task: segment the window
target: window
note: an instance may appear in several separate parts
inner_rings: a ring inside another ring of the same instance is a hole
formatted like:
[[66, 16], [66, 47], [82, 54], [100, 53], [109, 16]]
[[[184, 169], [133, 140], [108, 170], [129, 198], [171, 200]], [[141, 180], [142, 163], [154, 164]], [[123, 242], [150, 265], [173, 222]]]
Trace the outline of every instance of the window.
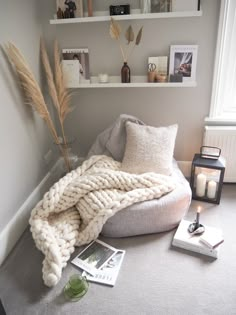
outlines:
[[205, 121], [232, 122], [236, 122], [236, 0], [221, 0], [221, 7], [219, 24], [218, 35], [217, 49], [216, 53], [215, 68], [213, 86], [211, 104], [209, 117]]

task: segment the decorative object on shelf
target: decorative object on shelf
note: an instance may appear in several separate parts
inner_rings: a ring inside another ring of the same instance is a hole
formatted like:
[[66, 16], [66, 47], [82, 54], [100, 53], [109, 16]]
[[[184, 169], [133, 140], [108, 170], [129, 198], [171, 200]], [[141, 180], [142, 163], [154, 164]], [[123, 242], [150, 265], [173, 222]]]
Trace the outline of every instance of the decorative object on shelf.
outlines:
[[[148, 82], [166, 82], [167, 80], [167, 75], [168, 61], [168, 57], [166, 56], [160, 56], [156, 57], [149, 57], [148, 60]], [[151, 69], [150, 67], [149, 65], [151, 65]]]
[[169, 77], [169, 82], [183, 82], [183, 75], [181, 74], [170, 74]]
[[58, 146], [65, 163], [67, 171], [71, 170], [70, 162], [68, 157], [67, 140], [65, 136], [64, 123], [66, 117], [71, 110], [70, 103], [71, 96], [67, 89], [66, 90], [61, 64], [60, 55], [57, 42], [54, 43], [54, 50], [55, 72], [53, 77], [53, 75], [46, 50], [43, 40], [40, 40], [40, 46], [41, 56], [45, 72], [49, 90], [49, 93], [51, 97], [57, 113], [64, 146], [60, 145], [60, 138], [52, 119], [40, 87], [25, 59], [19, 50], [14, 44], [10, 43], [5, 47], [6, 54], [14, 67], [17, 75], [24, 90], [24, 95], [25, 95], [27, 104], [31, 105], [39, 115], [46, 123], [54, 141]]
[[109, 10], [110, 8], [110, 16], [117, 15], [126, 15], [130, 14], [130, 5], [126, 4], [128, 5], [110, 5]]
[[92, 17], [93, 15], [93, 0], [87, 0], [88, 15], [88, 17]]
[[169, 74], [172, 75], [182, 74], [183, 76], [183, 82], [195, 81], [196, 77], [196, 72], [197, 56], [198, 46], [196, 45], [172, 45], [170, 48], [170, 55], [169, 70]]
[[108, 83], [109, 81], [109, 75], [106, 73], [101, 73], [98, 75], [98, 79], [99, 83]]
[[64, 294], [66, 298], [67, 299], [71, 301], [75, 301], [75, 302], [79, 300], [87, 293], [89, 285], [87, 281], [86, 277], [84, 277], [79, 274], [75, 274], [71, 276], [67, 284], [65, 285], [64, 290]]
[[172, 0], [151, 0], [151, 11], [152, 13], [165, 12], [170, 12], [172, 9]]
[[140, 0], [140, 3], [141, 13], [145, 13], [144, 14], [152, 12], [151, 11], [151, 0]]
[[[127, 63], [129, 57], [133, 51], [135, 45], [139, 45], [140, 42], [142, 37], [142, 31], [143, 27], [141, 27], [137, 34], [136, 39], [135, 38], [134, 32], [131, 25], [128, 27], [125, 33], [125, 38], [127, 41], [127, 47], [126, 52], [123, 48], [121, 41], [121, 28], [118, 22], [111, 18], [110, 27], [110, 34], [111, 38], [118, 41], [121, 52], [123, 59], [124, 63], [123, 67], [124, 67], [123, 73], [124, 71], [126, 74], [126, 79], [128, 75], [128, 72]], [[129, 72], [129, 80], [124, 83], [130, 82], [130, 70]], [[130, 43], [133, 42], [133, 44], [130, 49]], [[121, 74], [121, 80], [123, 84], [122, 78]], [[121, 72], [122, 74], [122, 70], [121, 68]]]
[[[68, 65], [66, 70], [67, 76], [71, 80], [67, 80], [67, 87], [69, 88], [78, 87], [79, 84], [84, 83], [90, 83], [90, 79], [89, 60], [89, 52], [88, 48], [80, 48], [70, 49], [64, 48], [66, 49], [62, 49], [63, 63]], [[77, 78], [74, 78], [74, 72], [76, 76], [76, 71], [77, 73]]]
[[200, 154], [195, 154], [192, 163], [190, 184], [192, 191], [192, 198], [198, 200], [204, 201], [212, 203], [219, 204], [220, 202], [224, 176], [225, 170], [225, 161], [222, 156], [217, 159], [210, 159], [202, 158]]
[[66, 18], [70, 18], [83, 17], [83, 0], [58, 0], [56, 1], [57, 9], [57, 18], [59, 19]]
[[124, 83], [130, 83], [131, 81], [131, 72], [129, 67], [127, 63], [128, 62], [124, 62], [124, 63], [121, 69], [121, 82]]
[[156, 76], [157, 76], [156, 68], [156, 64], [151, 62], [149, 62], [148, 65], [148, 82], [154, 83], [152, 82], [157, 82]]
[[200, 154], [201, 158], [219, 159], [217, 158], [219, 158], [221, 153], [221, 149], [217, 147], [207, 146], [202, 146], [200, 150]]
[[196, 219], [194, 223], [189, 224], [188, 228], [188, 232], [191, 233], [191, 236], [196, 235], [200, 235], [204, 233], [205, 231], [205, 227], [201, 224], [200, 223], [200, 216], [201, 208], [202, 207], [198, 206], [196, 215]]
[[174, 12], [195, 11], [200, 10], [200, 0], [172, 0], [172, 11]]

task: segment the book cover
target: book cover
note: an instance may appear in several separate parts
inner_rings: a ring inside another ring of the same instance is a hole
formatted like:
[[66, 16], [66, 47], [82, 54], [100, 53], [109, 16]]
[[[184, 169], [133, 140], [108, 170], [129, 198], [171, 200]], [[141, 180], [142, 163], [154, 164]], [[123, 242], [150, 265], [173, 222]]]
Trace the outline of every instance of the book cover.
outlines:
[[74, 61], [79, 67], [78, 78], [79, 76], [79, 83], [81, 84], [86, 83], [90, 83], [90, 79], [89, 60], [89, 52], [88, 48], [80, 48], [70, 49], [64, 48], [66, 49], [62, 49], [62, 52], [63, 62], [64, 60], [69, 61]]
[[[210, 248], [200, 241], [201, 236], [197, 235], [192, 236], [188, 231], [188, 227], [192, 222], [186, 220], [182, 220], [179, 225], [173, 239], [172, 244], [174, 246], [178, 247], [195, 252], [216, 258], [218, 257], [219, 252], [221, 245], [220, 245], [215, 248]], [[205, 226], [205, 230], [204, 234], [207, 231], [213, 231], [211, 230], [216, 228], [214, 228], [207, 226]]]
[[200, 236], [200, 241], [202, 242], [210, 248], [215, 248], [224, 242], [224, 240], [223, 235], [221, 230], [217, 228], [211, 228], [211, 230], [206, 230], [203, 235]]
[[96, 240], [91, 243], [80, 253], [71, 261], [71, 263], [84, 270], [93, 275], [95, 275], [98, 269], [100, 269], [116, 254], [118, 250], [115, 248], [99, 240]]
[[62, 60], [62, 68], [65, 84], [66, 87], [69, 88], [75, 88], [79, 87], [80, 83], [80, 68], [78, 62], [77, 62], [73, 60]]
[[88, 281], [95, 282], [111, 286], [114, 286], [116, 282], [122, 263], [124, 258], [125, 252], [124, 250], [118, 250], [118, 251], [101, 269], [96, 271], [96, 272], [93, 276], [87, 273], [88, 272], [83, 272], [82, 276], [86, 276], [86, 277]]

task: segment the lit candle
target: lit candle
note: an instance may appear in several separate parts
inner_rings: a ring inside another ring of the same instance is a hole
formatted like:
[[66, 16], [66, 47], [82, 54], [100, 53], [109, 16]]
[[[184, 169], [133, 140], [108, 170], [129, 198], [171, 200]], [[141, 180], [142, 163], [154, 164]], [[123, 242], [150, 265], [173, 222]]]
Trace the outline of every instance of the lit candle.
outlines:
[[196, 195], [200, 197], [203, 197], [205, 195], [206, 183], [206, 176], [203, 174], [201, 173], [197, 175], [196, 188]]
[[201, 208], [199, 205], [197, 209], [196, 221], [196, 225], [198, 228], [199, 224], [200, 216]]
[[215, 181], [211, 180], [208, 182], [207, 189], [207, 197], [210, 199], [214, 199], [216, 195], [216, 191], [217, 185]]

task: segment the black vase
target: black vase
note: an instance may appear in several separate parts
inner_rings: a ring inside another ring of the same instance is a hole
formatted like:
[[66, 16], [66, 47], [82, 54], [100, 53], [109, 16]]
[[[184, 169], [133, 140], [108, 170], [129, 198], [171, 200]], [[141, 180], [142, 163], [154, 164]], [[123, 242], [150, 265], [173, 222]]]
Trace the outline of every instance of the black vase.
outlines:
[[130, 77], [131, 77], [130, 73], [130, 69], [128, 65], [127, 66], [127, 62], [124, 62], [124, 64], [121, 69], [121, 82], [124, 83], [130, 83]]

